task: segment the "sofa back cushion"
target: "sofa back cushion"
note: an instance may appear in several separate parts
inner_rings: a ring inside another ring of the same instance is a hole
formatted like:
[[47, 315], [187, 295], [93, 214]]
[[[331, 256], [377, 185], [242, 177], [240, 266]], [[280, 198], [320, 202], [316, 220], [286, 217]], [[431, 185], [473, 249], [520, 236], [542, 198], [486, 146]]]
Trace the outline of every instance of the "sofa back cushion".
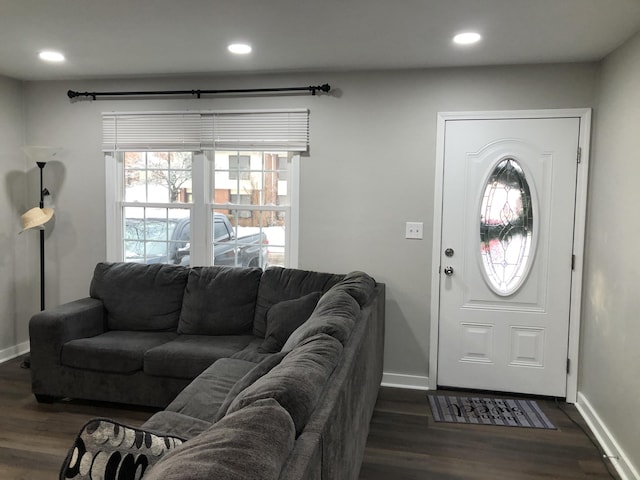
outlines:
[[347, 293], [355, 299], [362, 308], [371, 302], [375, 292], [376, 283], [374, 279], [366, 273], [359, 271], [353, 271], [344, 276], [343, 280], [333, 287], [331, 291], [342, 291]]
[[321, 333], [326, 334], [334, 338], [344, 346], [351, 334], [356, 322], [362, 314], [358, 302], [349, 294], [341, 290], [336, 286], [324, 295], [320, 300], [310, 318], [294, 331], [289, 337], [282, 348], [282, 351], [290, 351], [308, 338]]
[[288, 413], [274, 399], [265, 399], [251, 405], [239, 412], [227, 416], [204, 432], [188, 441], [162, 458], [144, 476], [144, 480], [181, 480], [187, 478], [191, 480], [229, 480], [252, 479], [274, 480], [278, 479], [283, 466], [293, 448], [295, 432], [292, 420]]
[[242, 409], [261, 399], [270, 398], [274, 399], [287, 410], [294, 422], [297, 436], [301, 433], [309, 418], [315, 409], [330, 376], [337, 364], [343, 349], [342, 344], [334, 338], [324, 334], [319, 334], [304, 341], [284, 357], [280, 363], [241, 392], [231, 403], [227, 411], [227, 415]]
[[[254, 383], [260, 378], [269, 372], [283, 360], [287, 353], [279, 352], [268, 356], [259, 363], [242, 377], [229, 389], [225, 398], [221, 404], [212, 420], [214, 424], [225, 416], [231, 404], [240, 393]], [[234, 360], [229, 358], [229, 361]]]
[[263, 270], [259, 268], [238, 268], [218, 266], [209, 267], [195, 267], [190, 269], [178, 326], [178, 333], [196, 335], [237, 335], [250, 332], [253, 324], [257, 296]]
[[310, 317], [322, 295], [322, 292], [313, 292], [302, 297], [277, 303], [270, 308], [267, 313], [267, 328], [265, 338], [258, 350], [261, 353], [272, 353], [279, 352], [291, 334]]
[[280, 302], [298, 298], [317, 291], [324, 293], [343, 279], [344, 275], [333, 274], [286, 268], [273, 267], [268, 269], [263, 273], [258, 292], [253, 327], [253, 334], [258, 337], [265, 338], [267, 327], [267, 313], [272, 306]]
[[107, 327], [111, 330], [155, 331], [175, 330], [177, 327], [189, 271], [186, 267], [163, 264], [110, 263], [104, 262], [96, 265], [90, 287], [90, 296], [103, 302], [107, 315]]

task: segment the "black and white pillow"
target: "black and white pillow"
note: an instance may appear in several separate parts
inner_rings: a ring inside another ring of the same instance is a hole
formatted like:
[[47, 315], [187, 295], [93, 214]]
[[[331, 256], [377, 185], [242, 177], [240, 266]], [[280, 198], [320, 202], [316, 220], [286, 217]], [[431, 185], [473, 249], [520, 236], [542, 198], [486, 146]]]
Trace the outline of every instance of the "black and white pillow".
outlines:
[[185, 440], [181, 438], [170, 436], [162, 436], [140, 429], [123, 425], [108, 419], [98, 418], [91, 420], [82, 428], [64, 462], [60, 472], [60, 480], [70, 479], [83, 480], [140, 480], [147, 469], [158, 461], [164, 454], [182, 444]]

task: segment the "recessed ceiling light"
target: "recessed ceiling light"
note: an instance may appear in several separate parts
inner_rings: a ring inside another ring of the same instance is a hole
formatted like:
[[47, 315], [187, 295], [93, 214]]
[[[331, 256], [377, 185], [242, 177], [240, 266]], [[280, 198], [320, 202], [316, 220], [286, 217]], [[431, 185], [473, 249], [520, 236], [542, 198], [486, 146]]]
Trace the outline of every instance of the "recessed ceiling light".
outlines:
[[475, 32], [466, 32], [455, 35], [453, 39], [454, 43], [462, 45], [467, 45], [477, 43], [482, 39], [481, 35]]
[[252, 47], [250, 45], [241, 43], [233, 43], [235, 44], [231, 44], [227, 47], [230, 52], [236, 54], [245, 55], [243, 54], [248, 54], [252, 51]]
[[54, 51], [41, 51], [38, 55], [40, 59], [45, 61], [52, 62], [61, 62], [65, 60], [65, 56], [62, 53]]

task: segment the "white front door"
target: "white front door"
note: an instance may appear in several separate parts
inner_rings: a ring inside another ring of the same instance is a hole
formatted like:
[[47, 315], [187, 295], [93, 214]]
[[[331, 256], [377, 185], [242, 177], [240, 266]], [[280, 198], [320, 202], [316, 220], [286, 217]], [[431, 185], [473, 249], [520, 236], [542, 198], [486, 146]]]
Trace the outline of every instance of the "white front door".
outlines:
[[567, 368], [578, 157], [580, 117], [566, 118], [523, 118], [450, 120], [445, 123], [440, 266], [437, 383], [442, 386], [492, 390], [564, 397], [567, 391]]

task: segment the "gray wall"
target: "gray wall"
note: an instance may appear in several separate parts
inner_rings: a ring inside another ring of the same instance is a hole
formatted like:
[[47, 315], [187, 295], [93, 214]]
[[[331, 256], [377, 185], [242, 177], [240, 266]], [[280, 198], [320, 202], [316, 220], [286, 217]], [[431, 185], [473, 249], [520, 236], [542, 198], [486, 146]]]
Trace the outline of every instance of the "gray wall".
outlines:
[[580, 369], [580, 390], [625, 451], [636, 470], [640, 471], [640, 423], [631, 414], [639, 410], [640, 386], [640, 322], [638, 317], [640, 310], [640, 257], [637, 250], [640, 231], [638, 212], [640, 205], [640, 158], [637, 144], [640, 132], [640, 34], [603, 61], [601, 70], [594, 129], [592, 162], [591, 166], [583, 305], [582, 355]]
[[[311, 111], [311, 151], [301, 162], [300, 268], [337, 272], [362, 269], [388, 285], [385, 373], [414, 376], [425, 385], [428, 366], [431, 247], [436, 119], [437, 111], [589, 107], [594, 103], [597, 64], [556, 65], [384, 72], [309, 74], [269, 76], [167, 78], [81, 82], [35, 82], [26, 84], [27, 143], [61, 145], [65, 150], [61, 162], [47, 166], [46, 177], [57, 207], [56, 222], [47, 242], [48, 304], [53, 305], [86, 295], [93, 266], [105, 256], [104, 166], [99, 148], [101, 136], [100, 111], [290, 107], [309, 107]], [[318, 84], [328, 82], [337, 90], [333, 96], [311, 96], [261, 98], [124, 100], [69, 103], [66, 90], [97, 90], [225, 88]], [[424, 221], [425, 240], [404, 240], [405, 221]]]
[[27, 320], [32, 312], [33, 298], [33, 279], [30, 275], [34, 260], [29, 256], [37, 254], [37, 246], [30, 235], [17, 236], [20, 229], [20, 215], [33, 205], [27, 204], [27, 174], [21, 150], [24, 140], [23, 86], [21, 82], [0, 76], [0, 176], [2, 183], [0, 192], [0, 361], [27, 349]]

